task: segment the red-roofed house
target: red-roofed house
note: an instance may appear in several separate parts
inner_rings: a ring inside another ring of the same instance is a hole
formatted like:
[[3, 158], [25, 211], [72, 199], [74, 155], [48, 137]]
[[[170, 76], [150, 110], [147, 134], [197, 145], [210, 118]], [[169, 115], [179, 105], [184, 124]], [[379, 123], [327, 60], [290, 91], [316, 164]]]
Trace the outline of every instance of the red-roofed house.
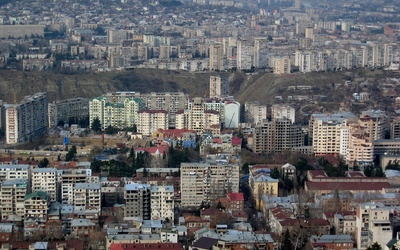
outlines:
[[244, 197], [243, 193], [229, 193], [228, 192], [227, 197], [229, 200], [228, 207], [225, 208], [234, 211], [240, 211], [244, 210]]

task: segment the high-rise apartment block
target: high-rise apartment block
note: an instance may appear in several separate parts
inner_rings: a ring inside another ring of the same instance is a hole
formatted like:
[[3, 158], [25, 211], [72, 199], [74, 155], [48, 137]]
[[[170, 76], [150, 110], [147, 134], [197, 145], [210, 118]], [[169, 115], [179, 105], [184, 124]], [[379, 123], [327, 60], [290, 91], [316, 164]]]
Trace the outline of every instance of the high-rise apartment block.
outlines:
[[245, 110], [245, 122], [251, 123], [256, 125], [264, 120], [267, 119], [267, 106], [265, 105], [260, 104], [258, 101], [254, 101], [252, 102], [246, 102], [244, 106]]
[[238, 192], [239, 188], [239, 165], [235, 164], [221, 163], [181, 163], [181, 205], [184, 207], [199, 207], [203, 202], [208, 203], [212, 203], [219, 197], [224, 197], [231, 192]]
[[155, 132], [159, 129], [167, 130], [168, 128], [168, 112], [164, 110], [142, 110], [137, 113], [137, 132], [142, 134], [145, 135], [150, 135], [154, 132]]
[[7, 180], [1, 183], [0, 194], [1, 192], [1, 216], [2, 220], [7, 220], [11, 216], [17, 216], [24, 219], [25, 211], [25, 203], [24, 205], [25, 196], [29, 191], [29, 179], [14, 179], [12, 180]]
[[229, 85], [228, 81], [225, 77], [217, 76], [210, 76], [210, 93], [209, 97], [212, 98], [221, 98], [229, 95]]
[[253, 65], [253, 52], [254, 48], [253, 44], [249, 41], [245, 40], [238, 40], [237, 43], [237, 59], [236, 57], [237, 64], [237, 68], [241, 70], [250, 70]]
[[275, 56], [272, 58], [273, 70], [274, 74], [290, 74], [291, 72], [291, 62], [289, 57], [287, 56]]
[[386, 114], [384, 111], [378, 110], [367, 110], [369, 111], [365, 111], [360, 115], [359, 122], [360, 126], [362, 126], [366, 128], [367, 132], [372, 139], [375, 140], [384, 139], [385, 137], [386, 121]]
[[254, 152], [259, 154], [264, 153], [273, 153], [271, 152], [280, 153], [290, 150], [295, 147], [299, 147], [304, 145], [304, 140], [303, 133], [300, 126], [293, 124], [290, 119], [284, 118], [279, 118], [272, 121], [264, 120], [260, 123], [256, 125], [254, 135]]
[[49, 127], [53, 127], [57, 126], [58, 122], [63, 121], [61, 122], [69, 123], [70, 119], [77, 123], [81, 119], [85, 118], [89, 116], [89, 100], [82, 98], [75, 98], [71, 99], [56, 101], [48, 104], [48, 109]]
[[58, 201], [58, 185], [60, 177], [62, 170], [58, 170], [53, 168], [37, 168], [32, 170], [32, 192], [44, 192], [48, 194], [50, 201]]
[[217, 70], [223, 70], [225, 69], [224, 64], [224, 60], [223, 45], [221, 44], [211, 44], [210, 47], [210, 57], [209, 55], [210, 62], [209, 60], [210, 66], [209, 64], [210, 69]]
[[109, 93], [103, 96], [89, 100], [90, 125], [96, 117], [99, 118], [103, 129], [110, 126], [122, 128], [127, 127], [131, 127], [137, 123], [137, 112], [144, 109], [157, 110], [164, 110], [168, 112], [168, 127], [175, 127], [175, 116], [178, 110], [182, 110], [187, 108], [187, 100], [188, 96], [182, 92], [164, 92], [160, 93], [154, 92], [147, 94], [143, 94], [136, 92], [116, 92], [112, 93]]
[[154, 220], [160, 219], [164, 220], [167, 219], [170, 221], [174, 221], [174, 190], [173, 186], [151, 186], [150, 190], [151, 194], [151, 219]]
[[124, 213], [124, 217], [138, 217], [144, 219], [142, 220], [147, 220], [151, 219], [151, 198], [150, 185], [144, 184], [133, 183], [129, 183], [125, 185], [124, 193], [125, 207]]
[[127, 97], [122, 100], [112, 99], [104, 96], [89, 100], [89, 118], [91, 125], [96, 118], [100, 119], [101, 127], [103, 130], [109, 126], [120, 128], [133, 127], [134, 124], [136, 124], [137, 116], [137, 112], [143, 108], [143, 104], [141, 99], [133, 97]]
[[47, 93], [38, 93], [31, 96], [26, 96], [20, 103], [16, 104], [8, 104], [4, 105], [5, 110], [5, 114], [6, 144], [14, 144], [23, 142], [31, 140], [36, 137], [43, 136], [47, 128], [48, 120], [48, 108]]
[[87, 209], [95, 210], [99, 212], [101, 211], [101, 187], [100, 183], [77, 183], [74, 185], [73, 198], [73, 202], [74, 206], [78, 206], [83, 207]]

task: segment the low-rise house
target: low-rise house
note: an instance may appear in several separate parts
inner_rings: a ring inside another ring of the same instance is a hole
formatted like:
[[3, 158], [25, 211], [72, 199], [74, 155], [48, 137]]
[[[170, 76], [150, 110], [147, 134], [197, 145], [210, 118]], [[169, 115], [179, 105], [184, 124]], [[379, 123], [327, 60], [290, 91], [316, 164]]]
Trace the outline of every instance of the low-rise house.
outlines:
[[354, 249], [355, 243], [351, 235], [342, 234], [339, 234], [335, 235], [312, 235], [306, 245], [305, 249], [308, 250], [319, 250], [323, 249], [348, 250]]

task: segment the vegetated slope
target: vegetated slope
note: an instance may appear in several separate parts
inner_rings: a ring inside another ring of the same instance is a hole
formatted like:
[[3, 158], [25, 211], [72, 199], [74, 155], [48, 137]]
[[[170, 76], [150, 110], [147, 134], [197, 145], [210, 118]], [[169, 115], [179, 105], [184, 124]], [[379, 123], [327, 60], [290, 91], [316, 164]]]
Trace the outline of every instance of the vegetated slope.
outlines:
[[[322, 73], [294, 74], [286, 75], [276, 75], [269, 73], [261, 73], [257, 75], [250, 76], [246, 76], [246, 80], [244, 81], [235, 97], [239, 102], [256, 100], [268, 105], [273, 102], [276, 95], [283, 95], [322, 94], [326, 94], [325, 91], [332, 83], [343, 83], [345, 77], [343, 72], [324, 72]], [[288, 86], [297, 86], [300, 85], [309, 85], [317, 87], [318, 91], [288, 91]]]
[[[240, 103], [257, 100], [264, 104], [272, 104], [276, 95], [286, 96], [291, 95], [327, 95], [332, 102], [340, 101], [346, 95], [341, 88], [333, 88], [331, 84], [343, 83], [346, 77], [344, 72], [329, 72], [283, 75], [276, 75], [269, 73], [261, 72], [249, 76], [242, 72], [233, 73], [175, 71], [155, 69], [136, 69], [128, 71], [114, 72], [88, 73], [31, 72], [24, 72], [0, 70], [0, 99], [6, 102], [12, 103], [15, 95], [17, 102], [25, 96], [40, 92], [48, 92], [49, 101], [79, 97], [90, 98], [99, 96], [108, 92], [121, 91], [151, 92], [180, 91], [187, 93], [192, 97], [197, 96], [207, 96], [209, 92], [209, 75], [225, 75], [230, 77], [230, 92]], [[365, 79], [372, 78], [376, 80], [386, 76], [386, 72], [378, 71], [372, 72], [366, 69], [355, 70], [348, 73], [347, 78], [363, 77]], [[287, 86], [308, 85], [317, 87], [312, 90], [288, 90]]]
[[40, 92], [47, 92], [50, 100], [64, 99], [78, 97], [92, 98], [108, 92], [119, 91], [153, 92], [174, 91], [183, 91], [193, 96], [203, 96], [207, 94], [209, 90], [209, 76], [217, 74], [214, 72], [197, 73], [150, 69], [136, 69], [131, 71], [117, 72], [87, 73], [76, 73], [36, 72], [0, 71], [0, 99], [7, 102], [13, 102], [15, 96], [18, 101], [25, 96]]

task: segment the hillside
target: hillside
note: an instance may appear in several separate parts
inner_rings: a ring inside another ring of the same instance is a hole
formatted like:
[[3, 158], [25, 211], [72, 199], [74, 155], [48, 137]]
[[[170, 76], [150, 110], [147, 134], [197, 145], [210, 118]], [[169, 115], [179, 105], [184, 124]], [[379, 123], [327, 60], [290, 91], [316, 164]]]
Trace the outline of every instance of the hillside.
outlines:
[[[204, 96], [208, 94], [209, 76], [221, 73], [211, 72], [197, 72], [175, 71], [152, 69], [136, 69], [131, 71], [94, 73], [79, 73], [29, 72], [10, 71], [0, 70], [0, 99], [7, 102], [13, 102], [15, 96], [19, 101], [24, 96], [43, 91], [48, 93], [50, 101], [78, 97], [92, 98], [108, 92], [117, 91], [157, 92], [166, 91], [183, 91], [192, 96]], [[273, 102], [275, 95], [328, 95], [333, 98], [341, 98], [344, 93], [340, 91], [331, 91], [332, 84], [341, 83], [347, 78], [361, 77], [379, 79], [387, 74], [381, 71], [370, 72], [366, 70], [357, 70], [345, 76], [344, 72], [331, 72], [287, 75], [279, 76], [263, 72], [253, 75], [247, 75], [243, 73], [222, 73], [230, 77], [230, 92], [240, 102], [257, 100], [268, 105]], [[294, 85], [311, 85], [317, 87], [312, 90], [304, 91], [288, 91], [287, 87]]]

